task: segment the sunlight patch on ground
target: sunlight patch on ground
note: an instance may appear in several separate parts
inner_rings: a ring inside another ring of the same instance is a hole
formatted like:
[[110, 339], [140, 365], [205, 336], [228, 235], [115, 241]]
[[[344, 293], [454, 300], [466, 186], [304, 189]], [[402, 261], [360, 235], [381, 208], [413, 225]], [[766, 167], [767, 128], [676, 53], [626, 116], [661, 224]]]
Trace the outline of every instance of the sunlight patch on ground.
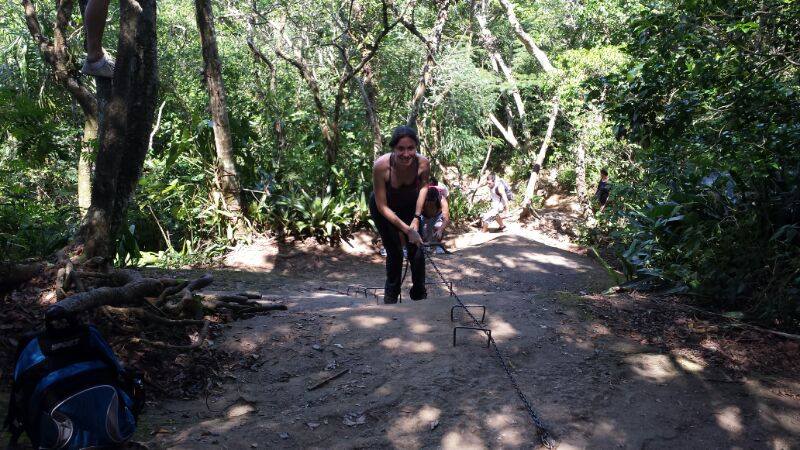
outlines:
[[626, 436], [620, 432], [618, 427], [614, 423], [603, 420], [598, 422], [592, 433], [593, 440], [598, 440], [598, 438], [605, 438], [613, 442], [617, 443], [620, 448], [624, 447], [626, 443]]
[[734, 435], [737, 435], [741, 433], [743, 429], [741, 418], [741, 411], [739, 407], [735, 406], [727, 406], [715, 412], [715, 418], [719, 427]]
[[[518, 430], [513, 427], [519, 423], [515, 415], [507, 412], [490, 414], [485, 420], [486, 424], [497, 432], [499, 441], [506, 445], [519, 446], [524, 444], [523, 438]], [[508, 410], [509, 408], [503, 408]]]
[[790, 444], [785, 440], [782, 438], [777, 437], [772, 439], [772, 447], [770, 447], [774, 450], [789, 450], [792, 448]]
[[462, 450], [483, 449], [487, 448], [486, 446], [478, 436], [470, 432], [454, 431], [448, 431], [442, 439], [442, 449], [447, 450]]
[[418, 436], [423, 433], [429, 433], [438, 425], [441, 414], [441, 409], [429, 405], [425, 405], [416, 412], [406, 410], [402, 410], [401, 416], [394, 421], [387, 433], [388, 437], [397, 448], [419, 448], [421, 445]]
[[424, 334], [430, 332], [433, 328], [428, 324], [423, 323], [417, 319], [410, 319], [406, 321], [406, 322], [412, 332], [418, 334]]
[[606, 326], [602, 324], [598, 323], [592, 323], [589, 328], [590, 332], [596, 335], [610, 335], [612, 334], [609, 328]]
[[677, 371], [667, 355], [655, 354], [635, 354], [624, 359], [629, 364], [634, 373], [648, 380], [658, 382], [664, 382], [674, 378], [678, 375]]
[[[548, 255], [546, 259], [548, 265], [552, 265], [583, 271], [586, 269], [580, 264], [558, 255]], [[520, 252], [519, 256], [526, 258], [530, 262], [535, 262], [542, 259], [543, 255], [541, 253], [531, 252]]]
[[383, 316], [365, 315], [358, 315], [353, 317], [349, 319], [356, 325], [363, 328], [368, 328], [370, 329], [379, 327], [386, 324], [390, 322], [389, 318]]
[[489, 327], [492, 331], [492, 337], [498, 340], [506, 340], [510, 338], [518, 336], [519, 332], [508, 322], [498, 316], [488, 317], [490, 312], [487, 312], [487, 318], [489, 323]]
[[399, 338], [392, 338], [381, 341], [381, 346], [390, 350], [402, 350], [406, 352], [417, 353], [427, 353], [435, 351], [435, 347], [432, 343], [427, 341], [409, 342]]

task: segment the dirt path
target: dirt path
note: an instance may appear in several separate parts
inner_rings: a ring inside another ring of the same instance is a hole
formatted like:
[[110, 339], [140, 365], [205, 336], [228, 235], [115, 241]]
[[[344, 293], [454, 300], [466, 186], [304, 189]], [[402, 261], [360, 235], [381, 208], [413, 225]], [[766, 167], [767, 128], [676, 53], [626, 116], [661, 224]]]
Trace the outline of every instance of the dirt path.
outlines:
[[[222, 286], [257, 290], [286, 300], [289, 311], [230, 324], [225, 336], [212, 345], [238, 356], [223, 385], [211, 385], [207, 399], [168, 401], [148, 407], [142, 430], [157, 448], [533, 448], [538, 441], [531, 422], [492, 352], [486, 349], [480, 335], [460, 335], [458, 346], [452, 347], [451, 300], [442, 289], [431, 288], [427, 301], [378, 306], [375, 299], [342, 295], [317, 288], [343, 289], [349, 284], [380, 285], [383, 281], [382, 259], [335, 254], [335, 260], [305, 255], [282, 258], [271, 273], [218, 272]], [[656, 306], [629, 298], [610, 299], [595, 295], [609, 286], [605, 273], [588, 258], [532, 240], [520, 231], [497, 235], [471, 235], [460, 239], [457, 252], [436, 259], [465, 302], [486, 304], [488, 325], [534, 408], [551, 427], [561, 448], [767, 448], [784, 449], [800, 447], [800, 384], [783, 378], [750, 375], [733, 378], [720, 366], [692, 350], [659, 345], [658, 340], [637, 338], [615, 320], [630, 311], [660, 313]], [[342, 375], [313, 390], [308, 388], [344, 371]]]

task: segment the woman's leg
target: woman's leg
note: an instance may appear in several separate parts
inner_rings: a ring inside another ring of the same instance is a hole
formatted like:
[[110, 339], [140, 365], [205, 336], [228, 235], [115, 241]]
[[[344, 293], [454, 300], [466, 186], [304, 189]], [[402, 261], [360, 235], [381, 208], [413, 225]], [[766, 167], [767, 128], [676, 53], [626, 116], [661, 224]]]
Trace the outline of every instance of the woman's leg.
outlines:
[[102, 49], [102, 38], [106, 22], [109, 4], [109, 0], [89, 0], [86, 7], [84, 15], [84, 24], [86, 40], [87, 61], [92, 62], [98, 61], [103, 56]]
[[412, 300], [421, 300], [426, 298], [427, 294], [425, 286], [425, 256], [422, 249], [413, 244], [406, 245], [409, 260], [412, 278], [412, 287], [409, 294]]
[[386, 251], [386, 279], [384, 291], [384, 303], [396, 303], [401, 290], [403, 259], [402, 246], [399, 239], [398, 232], [378, 210], [373, 195], [369, 203], [371, 216], [381, 237], [382, 242]]

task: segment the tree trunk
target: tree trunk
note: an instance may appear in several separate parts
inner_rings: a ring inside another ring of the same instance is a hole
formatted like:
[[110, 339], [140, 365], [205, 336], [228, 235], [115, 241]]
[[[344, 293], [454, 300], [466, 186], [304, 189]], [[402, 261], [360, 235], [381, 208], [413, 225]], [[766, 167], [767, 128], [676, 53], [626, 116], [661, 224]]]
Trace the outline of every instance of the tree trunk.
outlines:
[[578, 198], [578, 202], [582, 210], [587, 198], [586, 178], [585, 149], [583, 139], [581, 138], [576, 149], [576, 191]]
[[545, 136], [543, 140], [532, 169], [530, 177], [526, 187], [525, 196], [521, 205], [523, 209], [523, 215], [528, 210], [537, 185], [539, 173], [543, 165], [554, 128], [559, 109], [559, 98], [557, 94], [554, 99], [549, 121]]
[[91, 205], [92, 173], [92, 163], [94, 151], [94, 147], [98, 134], [98, 123], [96, 117], [85, 116], [83, 136], [77, 171], [77, 185], [78, 203], [80, 211], [82, 215], [86, 213]]
[[[437, 14], [437, 19], [429, 37], [425, 42], [428, 49], [425, 61], [421, 69], [419, 80], [412, 97], [410, 104], [410, 111], [407, 120], [407, 125], [414, 128], [417, 124], [417, 121], [424, 99], [425, 94], [432, 81], [432, 71], [435, 65], [435, 59], [438, 53], [443, 29], [448, 17], [449, 9], [452, 4], [451, 0], [443, 0], [440, 5]], [[404, 24], [408, 29], [409, 25], [404, 21]]]
[[81, 214], [85, 214], [91, 203], [91, 176], [94, 148], [92, 142], [97, 139], [98, 129], [98, 102], [96, 96], [82, 84], [78, 74], [74, 69], [71, 59], [67, 36], [67, 27], [71, 18], [74, 5], [71, 0], [62, 0], [57, 2], [56, 21], [53, 27], [53, 38], [51, 39], [43, 35], [37, 12], [32, 0], [23, 0], [22, 4], [24, 9], [26, 24], [31, 35], [35, 39], [44, 60], [52, 69], [56, 81], [64, 87], [80, 106], [84, 116], [84, 133], [78, 163], [78, 184], [77, 188], [78, 204]]
[[[551, 137], [559, 109], [558, 94], [556, 93], [553, 102], [553, 106], [545, 136], [532, 168], [529, 180], [526, 189], [525, 196], [522, 203], [522, 216], [527, 215], [530, 209], [530, 203], [534, 194], [540, 171], [544, 162]], [[536, 44], [531, 37], [522, 27], [514, 12], [512, 3], [508, 0], [499, 0], [506, 12], [506, 16], [508, 21], [518, 38], [523, 44], [528, 51], [537, 61], [545, 72], [549, 74], [554, 74], [558, 70], [552, 65], [547, 56]]]
[[233, 225], [237, 231], [243, 232], [245, 223], [242, 219], [241, 190], [239, 176], [236, 168], [230, 127], [225, 89], [222, 77], [221, 64], [218, 52], [211, 4], [211, 0], [195, 0], [196, 19], [201, 39], [205, 81], [210, 99], [209, 103], [213, 125], [217, 160], [216, 165], [216, 176], [224, 203], [224, 208], [233, 215]]
[[[524, 150], [529, 154], [532, 144], [532, 137], [527, 122], [527, 116], [524, 104], [515, 78], [511, 69], [505, 62], [503, 57], [498, 48], [495, 38], [488, 27], [486, 15], [487, 4], [486, 0], [473, 3], [473, 12], [478, 26], [482, 44], [489, 55], [493, 67], [495, 71], [502, 73], [507, 83], [510, 85], [512, 97], [516, 106], [519, 125], [522, 132], [522, 145]], [[510, 121], [507, 129], [501, 125], [499, 121], [494, 116], [489, 117], [507, 141], [516, 149], [518, 145], [517, 139], [514, 136]]]
[[539, 63], [546, 73], [552, 73], [556, 71], [555, 67], [550, 62], [546, 54], [538, 47], [530, 36], [523, 29], [514, 12], [512, 3], [508, 0], [498, 0], [505, 9], [508, 21], [517, 36], [529, 52]]
[[383, 144], [379, 119], [376, 106], [377, 102], [377, 89], [374, 83], [371, 64], [364, 65], [364, 77], [355, 77], [355, 80], [358, 85], [364, 104], [366, 117], [373, 137], [373, 154], [376, 159], [383, 151]]
[[116, 67], [107, 105], [100, 121], [100, 145], [96, 161], [91, 207], [84, 217], [77, 239], [78, 243], [84, 244], [84, 255], [88, 257], [101, 256], [111, 259], [114, 253], [115, 244], [126, 215], [128, 204], [140, 177], [155, 116], [158, 82], [156, 28], [156, 0], [122, 0], [120, 10], [120, 26]]

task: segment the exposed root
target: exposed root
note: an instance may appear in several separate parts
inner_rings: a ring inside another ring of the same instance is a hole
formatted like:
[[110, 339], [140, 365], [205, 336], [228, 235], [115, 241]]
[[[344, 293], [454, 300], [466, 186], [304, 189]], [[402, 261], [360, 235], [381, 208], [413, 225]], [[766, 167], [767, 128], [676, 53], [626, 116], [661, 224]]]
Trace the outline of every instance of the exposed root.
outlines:
[[192, 344], [186, 345], [179, 345], [171, 344], [160, 341], [153, 341], [137, 337], [132, 338], [130, 342], [134, 344], [141, 344], [164, 349], [187, 350], [195, 349], [199, 347], [206, 341], [208, 334], [210, 322], [208, 321], [202, 321], [203, 325], [197, 338], [193, 340]]

